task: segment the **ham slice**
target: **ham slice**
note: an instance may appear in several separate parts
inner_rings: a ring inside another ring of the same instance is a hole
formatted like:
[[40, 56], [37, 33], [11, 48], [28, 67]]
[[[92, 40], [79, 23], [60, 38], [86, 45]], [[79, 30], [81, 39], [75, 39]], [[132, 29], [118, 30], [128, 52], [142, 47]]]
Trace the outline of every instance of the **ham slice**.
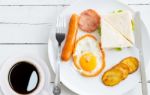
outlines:
[[100, 23], [100, 18], [99, 14], [95, 11], [91, 9], [89, 9], [84, 11], [80, 14], [79, 23], [79, 27], [82, 31], [89, 32], [93, 32], [99, 27]]

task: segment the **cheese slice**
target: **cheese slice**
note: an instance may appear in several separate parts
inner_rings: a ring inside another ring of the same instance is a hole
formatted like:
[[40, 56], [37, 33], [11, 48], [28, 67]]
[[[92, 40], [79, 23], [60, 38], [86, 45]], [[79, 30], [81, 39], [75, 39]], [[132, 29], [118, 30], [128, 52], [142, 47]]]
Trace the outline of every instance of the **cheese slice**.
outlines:
[[102, 20], [101, 27], [101, 38], [102, 46], [105, 48], [115, 48], [120, 47], [118, 48], [130, 47], [133, 45], [125, 38], [119, 33], [109, 24], [104, 20], [102, 18], [101, 22]]
[[132, 16], [130, 12], [128, 11], [121, 11], [123, 12], [109, 14], [105, 16], [104, 15], [104, 20], [108, 23], [118, 32], [123, 36], [129, 41], [133, 44], [135, 43], [134, 38], [134, 34], [133, 33], [131, 19], [132, 21]]

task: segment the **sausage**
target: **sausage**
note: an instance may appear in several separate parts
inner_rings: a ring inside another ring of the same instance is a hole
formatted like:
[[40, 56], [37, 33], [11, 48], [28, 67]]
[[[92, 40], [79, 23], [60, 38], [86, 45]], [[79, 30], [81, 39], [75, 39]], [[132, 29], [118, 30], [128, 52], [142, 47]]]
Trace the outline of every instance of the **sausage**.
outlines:
[[87, 32], [93, 32], [99, 27], [100, 23], [100, 18], [99, 14], [95, 11], [91, 9], [89, 9], [84, 11], [80, 14], [79, 23], [79, 28], [84, 31]]
[[74, 48], [76, 37], [77, 32], [78, 30], [78, 26], [79, 16], [76, 14], [72, 14], [69, 24], [69, 27], [68, 32], [64, 46], [62, 50], [61, 57], [62, 60], [64, 61], [68, 61], [72, 54]]

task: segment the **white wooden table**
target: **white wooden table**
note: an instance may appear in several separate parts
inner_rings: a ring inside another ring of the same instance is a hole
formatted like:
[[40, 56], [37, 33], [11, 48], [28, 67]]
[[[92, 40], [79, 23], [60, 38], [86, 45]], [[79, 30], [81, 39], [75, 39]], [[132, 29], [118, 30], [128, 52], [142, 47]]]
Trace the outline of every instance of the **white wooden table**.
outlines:
[[[49, 34], [49, 32], [54, 32], [50, 29], [54, 26], [54, 23], [58, 14], [64, 9], [68, 7], [74, 0], [0, 0], [0, 65], [4, 63], [5, 60], [9, 57], [13, 56], [14, 54], [18, 55], [18, 54], [34, 56], [39, 56], [49, 64], [47, 50], [47, 45]], [[142, 18], [148, 29], [150, 34], [150, 0], [123, 0], [121, 1], [127, 4], [134, 9], [141, 12], [142, 14]], [[142, 95], [141, 88], [141, 83], [139, 82], [138, 86], [134, 89], [125, 94], [126, 95]], [[77, 95], [66, 88], [66, 87], [62, 86], [62, 94], [60, 95]], [[51, 69], [50, 65], [49, 67], [51, 71], [51, 75], [52, 77], [50, 81], [50, 91], [52, 88], [54, 78], [54, 74]], [[148, 75], [148, 72], [150, 72], [150, 68], [148, 66], [149, 70], [147, 68], [147, 80], [150, 80], [150, 75]], [[149, 91], [150, 93], [150, 83], [147, 82]]]

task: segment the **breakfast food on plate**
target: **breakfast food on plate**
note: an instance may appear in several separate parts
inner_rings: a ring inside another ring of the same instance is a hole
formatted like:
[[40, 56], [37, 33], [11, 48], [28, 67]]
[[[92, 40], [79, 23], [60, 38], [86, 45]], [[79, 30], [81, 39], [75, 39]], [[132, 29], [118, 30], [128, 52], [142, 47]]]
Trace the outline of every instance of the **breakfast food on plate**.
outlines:
[[105, 72], [102, 78], [103, 83], [108, 86], [113, 86], [117, 84], [121, 81], [122, 77], [122, 74], [119, 70], [115, 69], [110, 69], [112, 70], [107, 70], [109, 71]]
[[125, 38], [123, 37], [125, 36], [123, 36], [118, 32], [108, 23], [103, 19], [101, 21], [101, 35], [102, 33], [101, 37], [102, 45], [104, 48], [115, 48], [119, 47], [122, 48], [126, 47], [130, 47], [133, 45]]
[[133, 57], [129, 57], [124, 59], [120, 62], [128, 66], [129, 70], [129, 72], [130, 74], [134, 72], [138, 69], [139, 65], [139, 61], [135, 58]]
[[127, 65], [123, 64], [117, 64], [117, 65], [112, 68], [115, 69], [116, 69], [122, 72], [122, 78], [120, 79], [124, 80], [126, 77], [127, 79], [127, 77], [129, 73], [129, 67]]
[[134, 26], [133, 23], [132, 16], [130, 12], [128, 11], [123, 10], [119, 10], [105, 16], [104, 15], [101, 23], [101, 30], [102, 34], [101, 38], [102, 42], [102, 46], [105, 48], [117, 48], [132, 47], [134, 43], [133, 26]]
[[94, 10], [93, 9], [89, 9], [84, 11], [80, 14], [79, 23], [79, 28], [84, 31], [87, 32], [93, 32], [99, 27], [100, 23], [100, 17], [98, 13]]
[[107, 86], [113, 86], [118, 84], [123, 80], [126, 78], [127, 78], [128, 74], [130, 74], [134, 72], [138, 69], [139, 65], [139, 62], [137, 58], [133, 57], [126, 57], [128, 58], [124, 58], [121, 62], [120, 60], [119, 64], [116, 65], [110, 69], [105, 72], [102, 77], [102, 82]]
[[134, 37], [133, 33], [132, 29], [133, 31], [132, 26], [132, 16], [131, 12], [123, 10], [122, 11], [109, 14], [105, 16], [104, 15], [104, 20], [108, 23], [119, 33], [131, 43], [134, 44]]
[[65, 44], [62, 51], [61, 58], [63, 61], [68, 61], [69, 59], [72, 55], [73, 50], [76, 39], [76, 35], [78, 30], [78, 19], [79, 19], [78, 15], [74, 14], [71, 16], [71, 18], [69, 24], [68, 34], [67, 35]]
[[[130, 47], [132, 47], [134, 43], [134, 37], [133, 33], [134, 25], [131, 14], [129, 11], [119, 10], [115, 11], [112, 13], [105, 16], [100, 17], [100, 16], [96, 11], [92, 9], [89, 9], [82, 12], [81, 12], [80, 16], [79, 16], [75, 14], [72, 15], [69, 24], [69, 28], [65, 44], [62, 51], [61, 57], [63, 61], [68, 61], [71, 57], [73, 58], [73, 62], [76, 69], [82, 76], [89, 77], [94, 77], [100, 74], [104, 68], [105, 66], [105, 54], [103, 48], [114, 48], [119, 51], [123, 48]], [[104, 73], [102, 77], [102, 82], [107, 86], [114, 86], [118, 84], [123, 80], [127, 78], [129, 74], [131, 74], [137, 70], [139, 66], [139, 62], [137, 58], [133, 57], [127, 57], [122, 60], [116, 65], [114, 66], [110, 69], [105, 72]], [[78, 30], [78, 25], [79, 27], [82, 31]]]
[[73, 58], [74, 64], [77, 70], [82, 75], [88, 77], [92, 77], [96, 76], [104, 69], [105, 65], [105, 57], [103, 49], [102, 49], [100, 44], [95, 37], [89, 34], [87, 34], [78, 39], [75, 45], [75, 46], [73, 54]]

